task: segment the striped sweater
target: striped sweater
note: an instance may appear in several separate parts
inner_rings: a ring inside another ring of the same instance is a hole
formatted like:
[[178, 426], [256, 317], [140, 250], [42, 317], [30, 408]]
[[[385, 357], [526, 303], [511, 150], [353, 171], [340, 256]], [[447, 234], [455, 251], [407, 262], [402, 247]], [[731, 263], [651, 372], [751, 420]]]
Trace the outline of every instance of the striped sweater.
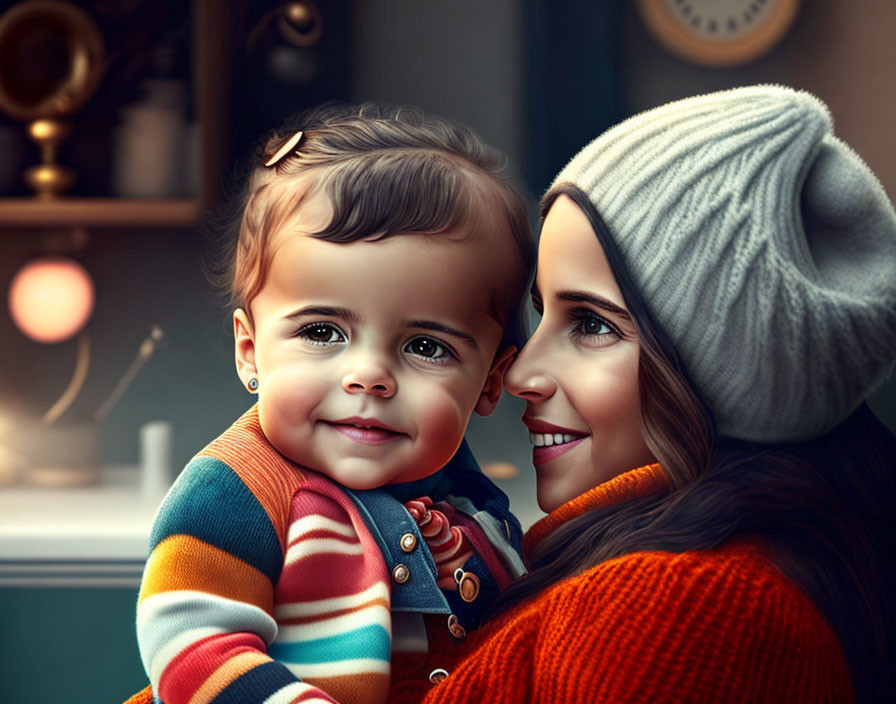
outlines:
[[255, 406], [188, 464], [161, 506], [154, 525], [137, 610], [138, 644], [156, 699], [166, 704], [327, 702], [373, 704], [385, 701], [389, 688], [392, 637], [393, 575], [358, 506], [347, 491], [320, 474], [301, 469], [284, 458], [263, 438]]

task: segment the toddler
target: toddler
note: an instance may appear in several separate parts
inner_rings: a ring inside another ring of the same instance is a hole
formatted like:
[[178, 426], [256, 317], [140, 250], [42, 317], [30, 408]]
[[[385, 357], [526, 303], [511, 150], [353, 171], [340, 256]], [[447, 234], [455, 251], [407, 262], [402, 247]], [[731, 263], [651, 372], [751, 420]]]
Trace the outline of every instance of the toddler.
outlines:
[[520, 531], [503, 494], [482, 475], [462, 439], [472, 411], [488, 416], [500, 397], [503, 373], [523, 339], [521, 303], [534, 258], [525, 207], [501, 175], [497, 154], [466, 129], [416, 111], [366, 105], [361, 108], [328, 107], [303, 115], [264, 141], [247, 188], [231, 269], [236, 368], [245, 388], [259, 396], [256, 404], [187, 465], [161, 506], [154, 525], [137, 610], [138, 642], [156, 700], [171, 704], [191, 702], [385, 702], [394, 655], [424, 664], [435, 639], [462, 639], [494, 595], [523, 570], [518, 555]]

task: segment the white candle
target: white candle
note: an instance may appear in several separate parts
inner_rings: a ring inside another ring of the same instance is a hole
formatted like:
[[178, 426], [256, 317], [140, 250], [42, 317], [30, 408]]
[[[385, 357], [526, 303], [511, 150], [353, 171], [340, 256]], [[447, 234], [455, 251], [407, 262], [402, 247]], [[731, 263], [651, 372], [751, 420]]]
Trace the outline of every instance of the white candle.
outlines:
[[172, 451], [172, 424], [167, 421], [151, 421], [140, 427], [140, 456], [141, 478], [141, 492], [144, 497], [155, 499], [159, 498], [167, 492], [173, 480]]

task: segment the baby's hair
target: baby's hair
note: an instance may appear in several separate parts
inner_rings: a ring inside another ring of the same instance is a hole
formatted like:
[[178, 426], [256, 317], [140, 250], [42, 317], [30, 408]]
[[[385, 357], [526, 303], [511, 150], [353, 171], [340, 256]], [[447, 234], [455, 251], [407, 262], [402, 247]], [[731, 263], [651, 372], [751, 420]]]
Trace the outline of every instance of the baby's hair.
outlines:
[[[506, 227], [513, 236], [517, 273], [509, 290], [493, 292], [492, 311], [505, 325], [504, 344], [522, 345], [526, 337], [521, 305], [536, 257], [525, 204], [506, 178], [506, 158], [469, 128], [417, 109], [366, 103], [359, 105], [328, 104], [294, 116], [259, 142], [250, 158], [250, 172], [237, 206], [241, 212], [238, 235], [231, 238], [223, 273], [232, 306], [243, 308], [250, 317], [249, 304], [263, 287], [272, 256], [270, 237], [290, 224], [305, 197], [321, 192], [329, 199], [333, 212], [331, 221], [312, 236], [329, 241], [342, 243], [404, 235], [434, 236], [464, 232], [473, 237], [484, 235], [489, 227]], [[263, 165], [300, 130], [304, 133], [297, 146], [270, 167]]]

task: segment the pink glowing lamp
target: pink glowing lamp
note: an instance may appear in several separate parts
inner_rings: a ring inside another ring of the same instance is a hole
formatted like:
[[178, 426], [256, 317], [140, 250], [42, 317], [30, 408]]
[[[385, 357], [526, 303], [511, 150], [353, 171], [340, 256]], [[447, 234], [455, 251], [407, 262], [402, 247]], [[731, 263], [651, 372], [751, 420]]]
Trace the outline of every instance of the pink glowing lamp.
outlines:
[[36, 259], [23, 266], [14, 277], [9, 288], [9, 309], [15, 324], [29, 338], [42, 343], [58, 343], [71, 338], [84, 327], [93, 311], [95, 296], [93, 281], [82, 265], [69, 257], [55, 256]]
[[[83, 266], [73, 259], [63, 256], [44, 256], [27, 263], [14, 276], [9, 288], [8, 303], [12, 320], [23, 334], [40, 343], [51, 344], [66, 341], [82, 331], [94, 309], [95, 295], [93, 281]], [[78, 355], [73, 376], [66, 390], [43, 417], [43, 424], [50, 424], [65, 412], [77, 396], [86, 378], [89, 365], [90, 347], [86, 332], [82, 332], [78, 341]]]

